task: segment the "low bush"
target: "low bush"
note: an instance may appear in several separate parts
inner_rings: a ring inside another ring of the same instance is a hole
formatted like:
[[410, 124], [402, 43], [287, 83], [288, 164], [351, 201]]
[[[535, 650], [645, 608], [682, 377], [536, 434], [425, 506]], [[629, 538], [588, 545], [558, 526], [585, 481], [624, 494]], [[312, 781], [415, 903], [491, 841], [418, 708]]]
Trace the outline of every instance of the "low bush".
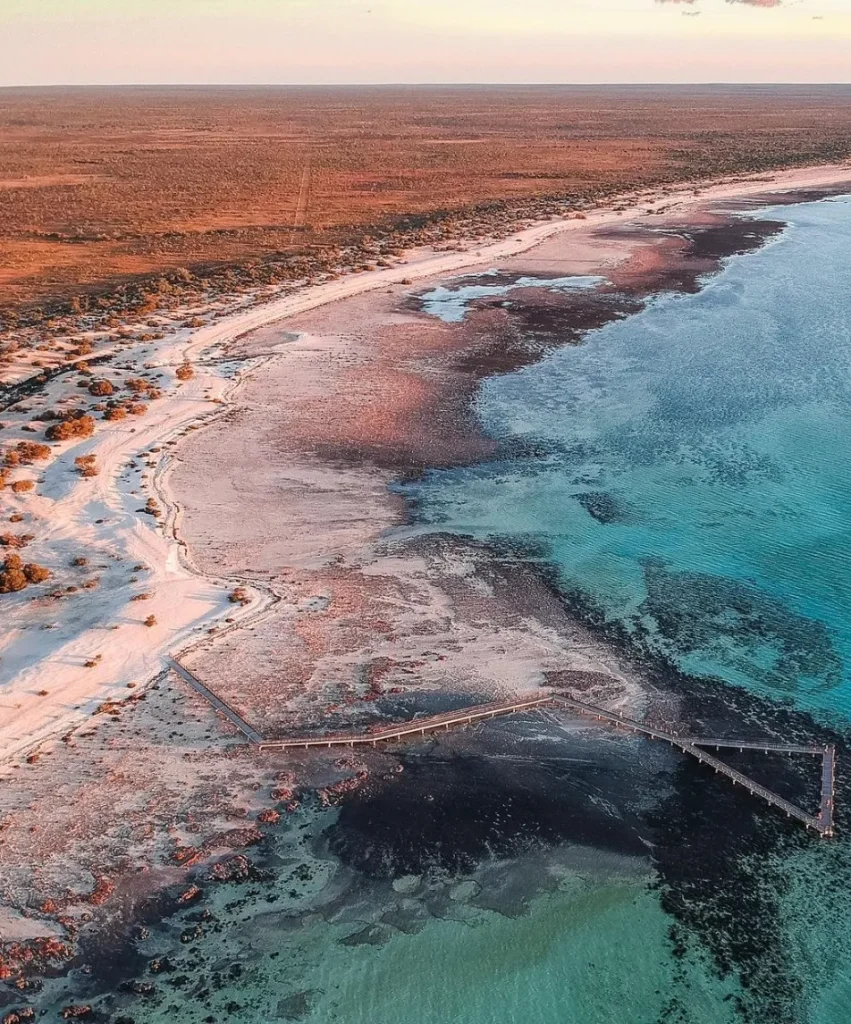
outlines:
[[0, 565], [0, 593], [11, 593], [23, 590], [31, 583], [40, 583], [50, 578], [50, 571], [44, 567], [34, 563], [24, 563], [18, 554], [9, 554]]
[[0, 594], [11, 593], [21, 591], [27, 587], [28, 582], [22, 570], [13, 568], [0, 569]]
[[29, 583], [38, 583], [43, 582], [50, 578], [51, 574], [49, 570], [45, 567], [34, 563], [25, 563], [23, 567], [23, 572], [26, 578]]
[[34, 535], [30, 534], [15, 534], [5, 533], [0, 535], [0, 546], [10, 548], [19, 549], [24, 547], [34, 539]]
[[95, 421], [90, 415], [73, 413], [57, 422], [52, 424], [46, 432], [47, 439], [53, 441], [63, 441], [75, 438], [85, 438], [90, 436], [94, 433]]
[[98, 475], [99, 469], [96, 463], [96, 457], [93, 453], [75, 458], [75, 468], [80, 475], [86, 478], [90, 478]]
[[3, 457], [4, 464], [9, 467], [31, 464], [32, 462], [49, 458], [51, 454], [51, 450], [49, 446], [38, 442], [22, 440], [13, 448], [6, 451]]

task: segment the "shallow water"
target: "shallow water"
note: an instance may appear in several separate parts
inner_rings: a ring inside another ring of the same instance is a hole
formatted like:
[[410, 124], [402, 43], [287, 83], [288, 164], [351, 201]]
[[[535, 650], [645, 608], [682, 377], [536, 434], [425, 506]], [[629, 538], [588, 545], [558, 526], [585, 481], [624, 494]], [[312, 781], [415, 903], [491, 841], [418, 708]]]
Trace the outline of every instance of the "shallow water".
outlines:
[[518, 373], [488, 380], [481, 388], [477, 409], [489, 433], [503, 441], [533, 441], [539, 456], [432, 474], [422, 485], [409, 490], [424, 521], [460, 534], [543, 543], [566, 589], [579, 589], [615, 620], [693, 673], [711, 675], [767, 695], [791, 697], [798, 706], [846, 720], [851, 716], [851, 573], [849, 569], [851, 483], [851, 202], [843, 200], [798, 206], [783, 213], [792, 222], [782, 238], [755, 254], [734, 259], [696, 295], [659, 296], [644, 312], [594, 332], [580, 346], [562, 348]]
[[[563, 591], [581, 596], [642, 648], [663, 655], [687, 674], [717, 679], [775, 703], [790, 704], [847, 733], [851, 712], [851, 415], [851, 201], [841, 199], [782, 210], [789, 229], [758, 253], [734, 258], [695, 295], [662, 295], [639, 314], [591, 333], [580, 346], [560, 348], [522, 371], [483, 382], [477, 403], [481, 421], [506, 450], [536, 453], [433, 474], [405, 490], [421, 521], [435, 528], [539, 553], [555, 568]], [[750, 951], [736, 919], [715, 923], [701, 911], [693, 917], [704, 945], [749, 974], [748, 962], [775, 958], [777, 988], [757, 979], [735, 1019], [836, 1024], [847, 1019], [851, 957], [847, 896], [851, 877], [848, 841], [841, 838], [830, 845], [806, 844], [794, 854], [767, 854], [754, 882], [765, 886], [765, 902], [748, 910], [762, 930]], [[691, 1004], [673, 1019], [719, 1022], [732, 1010], [718, 992], [708, 1003]], [[624, 1002], [613, 1019], [629, 1022], [656, 1019], [637, 1003]], [[701, 969], [689, 962], [679, 976], [689, 994], [701, 989]], [[665, 957], [645, 907], [646, 951]], [[709, 877], [684, 880], [684, 892], [712, 886]]]
[[[145, 958], [170, 955], [175, 969], [144, 974], [155, 994], [113, 994], [109, 1012], [137, 1023], [290, 1020], [362, 1024], [845, 1024], [851, 992], [851, 847], [844, 838], [822, 843], [657, 745], [609, 736], [570, 735], [543, 721], [516, 719], [491, 726], [481, 749], [412, 748], [402, 774], [352, 797], [340, 812], [306, 808], [282, 822], [257, 858], [271, 875], [243, 884], [208, 886], [203, 903], [167, 921], [138, 946]], [[481, 387], [477, 408], [486, 429], [516, 454], [461, 470], [436, 472], [404, 490], [425, 527], [545, 552], [565, 591], [580, 594], [645, 649], [658, 652], [723, 695], [746, 690], [770, 712], [786, 701], [847, 731], [851, 711], [851, 577], [847, 555], [851, 489], [851, 202], [831, 201], [783, 210], [790, 230], [760, 253], [734, 259], [696, 295], [659, 297], [642, 314], [617, 322], [517, 373], [489, 379]], [[471, 297], [449, 290], [434, 314], [456, 317]]]
[[[507, 296], [515, 289], [532, 288], [542, 288], [554, 291], [571, 291], [593, 289], [606, 279], [596, 276], [574, 276], [559, 278], [522, 277], [506, 279], [495, 269], [479, 277], [493, 279], [493, 283], [484, 284], [452, 283], [438, 286], [418, 297], [423, 312], [449, 323], [459, 323], [464, 320], [471, 303], [477, 299]], [[458, 281], [470, 280], [465, 276]]]

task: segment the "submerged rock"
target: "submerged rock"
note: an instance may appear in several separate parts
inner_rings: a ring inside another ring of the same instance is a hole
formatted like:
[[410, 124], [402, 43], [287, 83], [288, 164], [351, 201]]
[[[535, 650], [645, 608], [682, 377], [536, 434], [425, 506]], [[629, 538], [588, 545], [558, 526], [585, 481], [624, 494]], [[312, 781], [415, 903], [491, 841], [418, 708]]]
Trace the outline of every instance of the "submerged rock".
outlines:
[[316, 993], [312, 990], [306, 990], [280, 1000], [277, 1005], [277, 1018], [288, 1021], [296, 1021], [304, 1018], [310, 1013]]
[[390, 932], [385, 928], [379, 925], [372, 924], [365, 927], [359, 931], [348, 936], [340, 941], [341, 945], [348, 946], [355, 946], [368, 945], [377, 946], [382, 945], [388, 941], [390, 937]]
[[418, 875], [406, 875], [393, 880], [392, 885], [395, 892], [402, 894], [412, 893], [418, 889], [422, 883], [422, 878]]

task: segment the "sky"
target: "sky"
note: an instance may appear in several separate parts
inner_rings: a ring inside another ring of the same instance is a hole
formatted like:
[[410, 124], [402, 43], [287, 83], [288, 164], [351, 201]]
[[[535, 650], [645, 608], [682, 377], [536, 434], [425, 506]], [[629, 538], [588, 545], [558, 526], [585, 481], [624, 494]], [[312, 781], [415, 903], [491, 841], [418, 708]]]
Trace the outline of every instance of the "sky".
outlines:
[[0, 85], [216, 83], [227, 84], [458, 83], [847, 82], [851, 82], [851, 0], [0, 0]]

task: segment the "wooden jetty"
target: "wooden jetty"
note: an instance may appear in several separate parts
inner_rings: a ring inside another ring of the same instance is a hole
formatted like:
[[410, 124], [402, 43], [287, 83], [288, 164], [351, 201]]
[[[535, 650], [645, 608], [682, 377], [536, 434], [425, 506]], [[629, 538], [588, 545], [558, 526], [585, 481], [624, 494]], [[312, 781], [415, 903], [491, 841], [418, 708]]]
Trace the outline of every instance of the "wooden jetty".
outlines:
[[[834, 802], [836, 753], [834, 746], [802, 746], [778, 743], [767, 740], [749, 740], [700, 737], [658, 729], [636, 721], [614, 712], [559, 695], [554, 695], [552, 699], [554, 704], [634, 732], [667, 742], [726, 776], [752, 794], [757, 796], [826, 837], [834, 835]], [[705, 750], [706, 745], [718, 748], [760, 750], [764, 752], [799, 753], [822, 757], [823, 764], [820, 809], [817, 815], [811, 814], [713, 756]]]
[[[634, 720], [615, 712], [556, 693], [527, 695], [510, 700], [464, 708], [434, 716], [418, 718], [357, 733], [353, 732], [295, 737], [266, 738], [176, 660], [168, 658], [168, 664], [220, 714], [262, 751], [289, 751], [319, 749], [375, 747], [381, 743], [398, 742], [456, 728], [467, 727], [482, 721], [548, 707], [566, 710], [607, 723], [630, 732], [665, 742], [729, 778], [733, 782], [827, 838], [834, 834], [836, 752], [833, 746], [807, 746], [777, 743], [770, 740], [703, 737], [673, 731]], [[811, 814], [735, 769], [707, 751], [707, 747], [817, 756], [822, 758], [822, 783], [819, 814]]]
[[211, 704], [215, 710], [234, 725], [251, 743], [258, 744], [262, 743], [263, 738], [261, 734], [251, 726], [231, 707], [208, 688], [192, 673], [174, 659], [166, 658], [167, 663], [178, 675]]

